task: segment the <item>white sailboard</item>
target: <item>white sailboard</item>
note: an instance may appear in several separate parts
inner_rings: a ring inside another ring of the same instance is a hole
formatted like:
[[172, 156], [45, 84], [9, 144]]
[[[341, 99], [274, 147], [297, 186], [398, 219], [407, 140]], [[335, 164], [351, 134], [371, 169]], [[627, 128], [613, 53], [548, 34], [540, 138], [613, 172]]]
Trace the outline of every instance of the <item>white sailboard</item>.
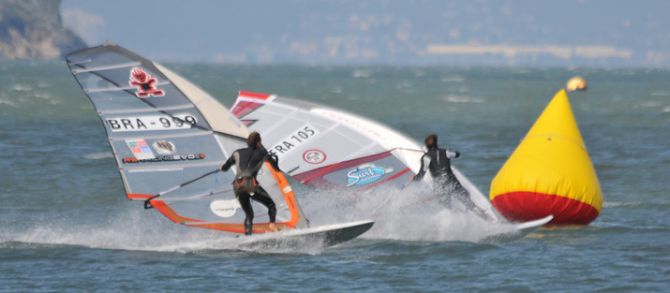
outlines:
[[513, 229], [509, 232], [497, 234], [486, 238], [481, 242], [493, 242], [510, 241], [522, 238], [531, 232], [549, 223], [554, 217], [550, 214], [549, 216], [539, 219], [531, 221], [520, 223], [513, 224]]
[[289, 230], [282, 231], [275, 233], [269, 233], [245, 237], [241, 240], [240, 247], [251, 249], [255, 249], [267, 247], [277, 248], [278, 247], [300, 247], [303, 243], [316, 244], [327, 247], [339, 244], [355, 238], [367, 231], [374, 225], [374, 221], [368, 220], [330, 225], [326, 225], [312, 228]]
[[[146, 208], [154, 208], [172, 221], [191, 227], [211, 229], [231, 233], [244, 233], [244, 214], [232, 190], [233, 172], [219, 172], [220, 166], [235, 150], [244, 146], [249, 130], [218, 101], [180, 76], [164, 67], [117, 45], [105, 45], [80, 50], [67, 55], [66, 61], [73, 75], [94, 106], [103, 123], [127, 194], [127, 199], [143, 201]], [[307, 224], [292, 190], [283, 174], [274, 170], [267, 163], [259, 173], [258, 180], [277, 205], [277, 226], [282, 229], [306, 228]], [[252, 201], [255, 216], [253, 229], [254, 233], [269, 232], [267, 209], [262, 205]], [[356, 237], [367, 229], [359, 229]], [[346, 234], [349, 240], [354, 234]]]
[[[332, 107], [270, 94], [241, 91], [230, 111], [252, 130], [261, 133], [268, 149], [278, 155], [280, 167], [297, 180], [317, 188], [337, 188], [351, 190], [368, 190], [384, 186], [403, 188], [420, 169], [420, 159], [424, 152], [423, 147], [414, 140], [376, 121]], [[470, 195], [471, 199], [490, 221], [504, 223], [508, 222], [495, 209], [485, 195], [465, 176], [457, 168], [452, 166], [455, 175]], [[519, 226], [519, 231], [536, 227], [533, 222], [525, 226]], [[431, 183], [430, 174], [426, 174], [424, 182]]]

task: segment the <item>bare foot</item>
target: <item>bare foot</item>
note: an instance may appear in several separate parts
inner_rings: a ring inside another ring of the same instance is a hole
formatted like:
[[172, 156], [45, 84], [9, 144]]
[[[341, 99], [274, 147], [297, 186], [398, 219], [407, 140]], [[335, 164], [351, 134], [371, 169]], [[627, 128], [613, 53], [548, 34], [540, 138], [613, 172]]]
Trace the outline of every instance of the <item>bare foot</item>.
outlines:
[[270, 223], [268, 227], [270, 231], [275, 232], [279, 231], [279, 230], [276, 224], [274, 223]]

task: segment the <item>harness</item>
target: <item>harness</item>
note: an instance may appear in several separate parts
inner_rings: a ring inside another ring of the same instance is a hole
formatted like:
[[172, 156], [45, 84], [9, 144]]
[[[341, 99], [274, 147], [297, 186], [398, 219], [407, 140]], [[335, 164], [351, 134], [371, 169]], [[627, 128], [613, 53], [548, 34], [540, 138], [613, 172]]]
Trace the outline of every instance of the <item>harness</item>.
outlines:
[[[247, 193], [251, 196], [253, 196], [257, 190], [258, 184], [257, 179], [253, 176], [237, 176], [233, 182], [233, 187], [236, 193], [242, 192]], [[251, 158], [253, 157], [254, 151], [250, 149], [249, 154], [246, 163], [246, 169], [244, 170], [249, 170], [251, 162]], [[239, 168], [241, 172], [243, 168]]]

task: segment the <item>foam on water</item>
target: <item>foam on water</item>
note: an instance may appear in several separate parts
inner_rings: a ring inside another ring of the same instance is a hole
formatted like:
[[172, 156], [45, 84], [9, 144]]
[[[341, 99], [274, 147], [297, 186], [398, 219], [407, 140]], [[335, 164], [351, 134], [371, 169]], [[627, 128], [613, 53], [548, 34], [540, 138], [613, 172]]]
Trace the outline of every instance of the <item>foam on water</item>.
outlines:
[[17, 104], [14, 102], [8, 99], [0, 99], [0, 105], [5, 105], [11, 107], [17, 107]]
[[607, 208], [624, 207], [636, 207], [641, 205], [643, 203], [639, 202], [604, 202], [603, 204], [603, 208]]
[[34, 90], [29, 85], [25, 84], [14, 84], [11, 89], [14, 91], [19, 92], [23, 92], [30, 91]]
[[94, 153], [89, 153], [84, 155], [84, 158], [90, 160], [97, 160], [109, 158], [113, 158], [114, 157], [112, 153], [110, 152], [96, 152]]
[[440, 99], [444, 101], [451, 103], [476, 103], [474, 104], [484, 103], [484, 101], [482, 98], [466, 96], [462, 95], [448, 95]]
[[461, 76], [442, 76], [440, 80], [441, 82], [450, 83], [461, 83], [465, 81], [465, 78]]

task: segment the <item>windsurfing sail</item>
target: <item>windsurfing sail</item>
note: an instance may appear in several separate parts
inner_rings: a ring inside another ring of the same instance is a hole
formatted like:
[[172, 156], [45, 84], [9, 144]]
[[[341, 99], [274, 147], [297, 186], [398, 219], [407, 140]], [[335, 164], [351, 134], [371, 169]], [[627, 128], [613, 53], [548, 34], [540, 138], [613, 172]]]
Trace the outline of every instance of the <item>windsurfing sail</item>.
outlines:
[[[239, 233], [244, 233], [244, 214], [232, 190], [234, 171], [220, 172], [219, 168], [236, 149], [244, 147], [249, 130], [218, 101], [180, 76], [164, 67], [117, 45], [105, 45], [76, 51], [66, 56], [67, 65], [85, 93], [89, 97], [102, 121], [129, 199], [145, 201], [172, 221], [189, 226]], [[296, 228], [304, 225], [304, 220], [291, 188], [282, 174], [273, 170], [267, 163], [258, 175], [259, 182], [268, 192], [277, 205], [277, 225], [284, 228]], [[254, 202], [255, 219], [254, 233], [268, 232], [268, 220], [267, 210], [264, 206]]]
[[[404, 187], [419, 170], [421, 158], [424, 152], [421, 146], [412, 139], [380, 123], [337, 109], [309, 102], [267, 94], [241, 91], [231, 111], [250, 129], [261, 133], [267, 148], [278, 156], [280, 167], [294, 178], [305, 184], [322, 188], [342, 188], [356, 190], [367, 190], [383, 186]], [[461, 183], [470, 194], [473, 201], [489, 218], [497, 220], [501, 219], [488, 200], [455, 166], [453, 171]], [[430, 176], [426, 176], [425, 181], [431, 181]]]

